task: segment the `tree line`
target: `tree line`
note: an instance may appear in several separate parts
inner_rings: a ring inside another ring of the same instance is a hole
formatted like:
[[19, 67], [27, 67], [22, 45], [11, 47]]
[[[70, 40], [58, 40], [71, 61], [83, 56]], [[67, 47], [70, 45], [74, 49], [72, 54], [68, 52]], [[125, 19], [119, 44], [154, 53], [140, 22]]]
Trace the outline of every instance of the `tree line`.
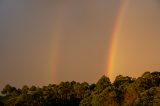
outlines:
[[29, 87], [25, 85], [21, 88], [17, 88], [12, 86], [8, 84], [5, 86], [1, 92], [2, 94], [0, 97], [0, 106], [160, 106], [160, 72], [145, 72], [141, 77], [135, 78], [134, 78], [127, 76], [118, 75], [115, 79], [113, 83], [111, 83], [109, 78], [105, 76], [102, 76], [97, 82], [97, 83], [90, 84], [86, 82], [81, 83], [73, 81], [71, 82], [62, 82], [59, 84], [50, 84], [47, 86], [40, 87], [34, 86]]

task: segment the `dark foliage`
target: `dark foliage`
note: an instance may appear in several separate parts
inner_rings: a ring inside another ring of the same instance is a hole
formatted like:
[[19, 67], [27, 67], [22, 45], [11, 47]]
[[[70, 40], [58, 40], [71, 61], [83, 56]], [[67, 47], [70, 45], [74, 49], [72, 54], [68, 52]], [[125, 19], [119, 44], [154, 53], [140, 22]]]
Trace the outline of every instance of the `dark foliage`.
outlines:
[[96, 84], [89, 84], [86, 82], [81, 83], [73, 81], [71, 82], [62, 82], [58, 85], [54, 84], [50, 84], [47, 86], [39, 87], [33, 86], [29, 87], [25, 84], [21, 89], [13, 87], [9, 84], [5, 86], [1, 92], [3, 96], [0, 96], [0, 106], [160, 106], [160, 72], [145, 72], [142, 76], [137, 78], [137, 79], [126, 76], [124, 76], [120, 75], [116, 77], [114, 82], [112, 83], [111, 83], [109, 78], [105, 76], [103, 76], [98, 80]]

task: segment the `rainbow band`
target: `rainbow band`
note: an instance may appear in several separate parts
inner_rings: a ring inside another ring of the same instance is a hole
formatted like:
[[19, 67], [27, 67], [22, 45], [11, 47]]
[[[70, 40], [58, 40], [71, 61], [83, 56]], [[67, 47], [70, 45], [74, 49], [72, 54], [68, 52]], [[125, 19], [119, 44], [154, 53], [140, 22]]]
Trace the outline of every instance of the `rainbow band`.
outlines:
[[66, 25], [65, 21], [65, 17], [69, 14], [67, 14], [68, 12], [66, 11], [68, 11], [67, 7], [68, 9], [67, 5], [64, 4], [64, 5], [59, 6], [57, 14], [57, 18], [55, 22], [53, 23], [55, 24], [54, 27], [54, 31], [53, 33], [54, 35], [52, 39], [53, 39], [52, 48], [53, 46], [52, 53], [52, 60], [51, 69], [53, 77], [53, 79], [54, 83], [58, 83], [59, 82], [58, 75], [58, 66], [61, 59], [61, 51], [63, 47], [63, 40], [64, 30], [64, 26]]
[[118, 9], [118, 13], [116, 17], [116, 20], [114, 24], [113, 29], [111, 36], [109, 52], [109, 59], [107, 59], [107, 66], [105, 70], [106, 74], [111, 80], [112, 81], [114, 80], [113, 75], [115, 70], [114, 69], [115, 62], [116, 50], [117, 45], [118, 41], [118, 37], [120, 36], [122, 25], [124, 18], [127, 6], [128, 6], [129, 2], [129, 0], [122, 0], [120, 5]]

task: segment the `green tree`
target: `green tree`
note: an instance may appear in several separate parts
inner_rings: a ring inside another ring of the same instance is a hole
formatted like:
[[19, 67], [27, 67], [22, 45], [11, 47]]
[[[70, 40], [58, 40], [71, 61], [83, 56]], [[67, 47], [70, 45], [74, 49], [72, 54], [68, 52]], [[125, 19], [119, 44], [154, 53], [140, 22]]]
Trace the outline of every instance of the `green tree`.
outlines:
[[91, 101], [92, 106], [118, 106], [118, 104], [116, 100], [116, 92], [110, 87], [106, 87], [108, 88], [104, 88], [106, 89], [104, 90], [99, 94], [97, 94], [93, 95], [93, 96], [92, 103]]
[[96, 86], [97, 90], [101, 92], [102, 91], [107, 87], [111, 86], [111, 83], [109, 78], [103, 75], [98, 81], [96, 84]]
[[7, 84], [3, 89], [1, 92], [2, 94], [7, 95], [18, 95], [18, 92], [16, 88], [11, 86], [12, 85]]
[[29, 90], [29, 87], [26, 85], [24, 85], [21, 90], [23, 94], [27, 94]]
[[37, 87], [36, 89], [36, 86], [32, 86], [28, 89], [31, 91], [36, 91]]

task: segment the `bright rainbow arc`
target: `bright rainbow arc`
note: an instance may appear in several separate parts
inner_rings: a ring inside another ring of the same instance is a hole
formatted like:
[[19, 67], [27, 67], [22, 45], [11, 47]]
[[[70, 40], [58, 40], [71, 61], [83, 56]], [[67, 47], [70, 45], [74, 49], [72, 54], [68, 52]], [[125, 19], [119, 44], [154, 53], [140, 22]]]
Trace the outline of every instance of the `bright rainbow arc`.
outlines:
[[124, 18], [125, 13], [129, 2], [129, 0], [122, 0], [120, 5], [118, 9], [118, 13], [114, 24], [113, 29], [111, 36], [109, 52], [109, 59], [107, 59], [107, 66], [105, 70], [107, 75], [111, 80], [112, 82], [114, 79], [113, 75], [114, 73], [115, 63], [116, 49], [118, 41], [118, 37], [120, 36], [122, 25]]

